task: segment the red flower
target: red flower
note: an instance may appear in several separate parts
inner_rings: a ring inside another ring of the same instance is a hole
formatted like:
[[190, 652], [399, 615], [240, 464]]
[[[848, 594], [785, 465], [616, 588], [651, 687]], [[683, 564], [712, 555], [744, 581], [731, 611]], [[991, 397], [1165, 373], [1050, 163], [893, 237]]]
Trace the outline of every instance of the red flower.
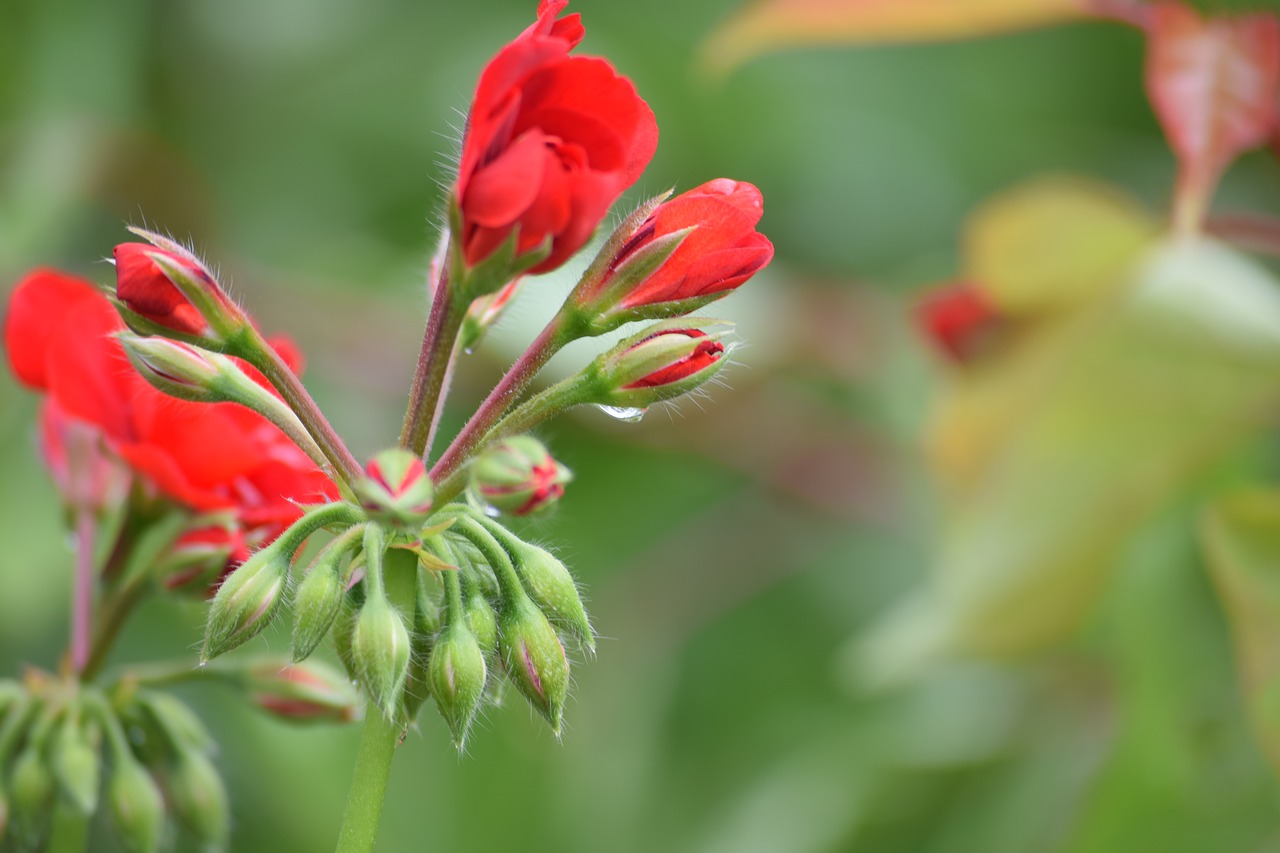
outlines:
[[12, 294], [3, 330], [5, 345], [13, 371], [22, 383], [49, 394], [49, 405], [99, 431], [106, 446], [167, 498], [197, 510], [232, 509], [245, 529], [267, 529], [272, 537], [301, 514], [292, 501], [312, 501], [336, 497], [335, 486], [279, 429], [255, 413], [234, 404], [199, 404], [176, 400], [159, 393], [134, 372], [114, 334], [123, 326], [111, 303], [88, 282], [50, 270], [39, 270], [25, 278]]
[[556, 20], [567, 0], [541, 0], [537, 21], [494, 57], [481, 74], [468, 118], [455, 194], [463, 219], [461, 239], [467, 264], [475, 264], [487, 257], [519, 228], [518, 253], [526, 253], [552, 238], [551, 255], [531, 269], [535, 274], [556, 268], [585, 244], [617, 197], [638, 178], [656, 150], [657, 128], [651, 109], [637, 94], [632, 83], [601, 58], [568, 56], [585, 34], [577, 14]]
[[[763, 212], [762, 195], [754, 185], [722, 178], [711, 181], [661, 204], [631, 236], [610, 265], [611, 273], [636, 253], [657, 239], [684, 229], [693, 228], [661, 267], [628, 292], [618, 295], [617, 305], [622, 309], [699, 299], [704, 302], [726, 294], [744, 282], [770, 262], [775, 252], [771, 241], [755, 230]], [[611, 277], [607, 274], [596, 292], [607, 289]]]

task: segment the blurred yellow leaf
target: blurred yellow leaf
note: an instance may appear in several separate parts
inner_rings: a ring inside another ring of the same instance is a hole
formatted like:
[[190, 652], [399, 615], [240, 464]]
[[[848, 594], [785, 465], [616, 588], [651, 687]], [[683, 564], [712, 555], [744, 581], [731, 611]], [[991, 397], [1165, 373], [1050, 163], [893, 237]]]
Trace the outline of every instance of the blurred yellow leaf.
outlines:
[[752, 58], [768, 51], [797, 46], [885, 42], [904, 42], [961, 39], [1057, 23], [1086, 16], [1085, 0], [758, 0], [735, 13], [715, 31], [704, 46], [703, 62], [711, 71], [726, 72]]
[[1125, 285], [1086, 310], [1075, 311], [1019, 341], [1016, 348], [957, 377], [937, 413], [933, 434], [971, 453], [966, 466], [949, 471], [946, 517], [931, 584], [884, 621], [860, 648], [860, 664], [884, 678], [954, 652], [1003, 656], [1038, 649], [1073, 631], [1095, 601], [1130, 533], [1206, 465], [1261, 424], [1280, 404], [1280, 282], [1248, 259], [1208, 240], [1161, 243], [1130, 271]]
[[1257, 490], [1229, 495], [1207, 510], [1200, 529], [1210, 572], [1229, 617], [1246, 705], [1258, 736], [1270, 760], [1280, 769], [1280, 492]]
[[1140, 205], [1104, 184], [1073, 177], [1049, 177], [1028, 182], [985, 203], [969, 218], [964, 236], [965, 278], [976, 283], [998, 308], [1013, 315], [1082, 304], [1098, 298], [1103, 291], [1116, 287], [1139, 253], [1153, 242], [1159, 230]]

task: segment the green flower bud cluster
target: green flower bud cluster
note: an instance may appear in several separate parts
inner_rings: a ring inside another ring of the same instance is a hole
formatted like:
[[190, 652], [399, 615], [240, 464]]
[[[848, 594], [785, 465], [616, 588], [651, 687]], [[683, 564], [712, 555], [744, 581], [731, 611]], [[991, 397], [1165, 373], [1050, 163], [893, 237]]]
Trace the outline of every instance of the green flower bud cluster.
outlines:
[[39, 850], [48, 843], [55, 813], [77, 815], [87, 821], [101, 808], [107, 810], [123, 848], [144, 853], [161, 849], [162, 841], [172, 836], [171, 823], [203, 850], [227, 850], [229, 815], [226, 791], [211, 758], [213, 740], [188, 707], [165, 693], [120, 685], [109, 691], [32, 671], [22, 682], [0, 681], [0, 848]]

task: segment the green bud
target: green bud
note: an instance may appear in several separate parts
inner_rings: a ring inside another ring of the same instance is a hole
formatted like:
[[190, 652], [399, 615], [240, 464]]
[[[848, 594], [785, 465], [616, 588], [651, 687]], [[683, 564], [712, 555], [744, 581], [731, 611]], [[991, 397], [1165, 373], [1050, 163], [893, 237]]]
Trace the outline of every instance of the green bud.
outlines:
[[328, 665], [316, 660], [280, 666], [278, 662], [270, 661], [249, 667], [245, 672], [245, 686], [252, 702], [268, 713], [290, 722], [350, 722], [359, 716], [358, 696], [348, 679]]
[[295, 590], [293, 598], [293, 624], [291, 658], [296, 662], [306, 659], [329, 631], [341, 609], [347, 585], [341, 569], [342, 560], [359, 541], [361, 527], [357, 525], [333, 541], [322, 551]]
[[565, 486], [572, 478], [572, 472], [553, 458], [542, 444], [531, 436], [520, 435], [499, 442], [485, 450], [471, 467], [471, 489], [478, 499], [502, 512], [517, 516], [537, 513], [550, 507], [564, 494]]
[[153, 778], [138, 761], [125, 753], [117, 752], [113, 757], [113, 768], [108, 783], [108, 796], [112, 817], [119, 836], [129, 850], [141, 853], [153, 853], [159, 848], [164, 826], [165, 812], [163, 797]]
[[703, 318], [679, 318], [652, 325], [638, 334], [623, 340], [613, 348], [597, 357], [585, 370], [593, 386], [592, 398], [587, 401], [600, 405], [623, 408], [641, 408], [682, 395], [703, 384], [722, 369], [734, 344], [724, 342], [732, 331], [733, 325]]
[[216, 747], [214, 739], [198, 716], [184, 703], [171, 694], [152, 690], [139, 691], [136, 698], [138, 707], [145, 712], [151, 722], [163, 732], [166, 739], [180, 748], [193, 749], [210, 754]]
[[91, 721], [83, 720], [77, 712], [68, 714], [60, 728], [53, 746], [52, 762], [54, 775], [67, 800], [82, 814], [91, 814], [96, 810], [101, 773], [100, 744], [99, 733]]
[[396, 711], [407, 677], [410, 655], [410, 637], [404, 621], [399, 612], [382, 595], [370, 595], [356, 618], [352, 638], [352, 658], [358, 678], [370, 697], [388, 716]]
[[12, 817], [16, 834], [29, 846], [36, 846], [47, 830], [52, 811], [55, 779], [43, 755], [43, 738], [32, 739], [18, 756], [11, 773], [10, 786]]
[[505, 670], [511, 680], [534, 708], [542, 715], [558, 735], [569, 683], [569, 665], [563, 646], [547, 618], [525, 595], [511, 595], [504, 601], [499, 617], [499, 647]]
[[395, 719], [407, 725], [413, 723], [429, 695], [427, 661], [431, 648], [423, 636], [415, 633], [411, 638], [411, 655], [404, 687], [401, 692], [397, 713]]
[[188, 749], [178, 751], [165, 776], [165, 786], [173, 812], [202, 844], [213, 849], [225, 849], [229, 832], [230, 815], [226, 790], [216, 769], [208, 758], [200, 752]]
[[430, 514], [433, 496], [432, 484], [422, 460], [417, 455], [400, 448], [380, 452], [366, 466], [365, 476], [355, 484], [355, 491], [362, 506], [370, 518], [402, 530], [409, 530], [422, 525]]
[[354, 658], [352, 645], [356, 620], [361, 609], [362, 599], [360, 595], [362, 587], [358, 585], [347, 592], [343, 597], [341, 605], [332, 625], [330, 633], [334, 649], [348, 676], [355, 681], [359, 680]]
[[[183, 343], [158, 337], [143, 337], [127, 332], [119, 332], [116, 336], [124, 352], [139, 375], [159, 391], [175, 398], [195, 402], [220, 402], [227, 398], [213, 389], [220, 374], [220, 366], [213, 361], [213, 355]], [[221, 361], [231, 362], [221, 356]]]
[[446, 626], [431, 652], [428, 667], [428, 679], [431, 693], [441, 714], [449, 726], [456, 746], [462, 750], [469, 729], [481, 705], [487, 676], [484, 654], [476, 637], [464, 623], [455, 623]]
[[282, 599], [289, 573], [289, 553], [279, 546], [280, 540], [254, 554], [226, 578], [219, 588], [212, 602], [208, 618], [204, 645], [201, 655], [202, 663], [236, 648], [262, 631], [268, 623]]
[[509, 555], [523, 587], [530, 597], [556, 626], [566, 631], [580, 642], [590, 653], [595, 651], [594, 633], [574, 579], [564, 563], [546, 550], [523, 540], [496, 522], [485, 518], [483, 525], [498, 540]]

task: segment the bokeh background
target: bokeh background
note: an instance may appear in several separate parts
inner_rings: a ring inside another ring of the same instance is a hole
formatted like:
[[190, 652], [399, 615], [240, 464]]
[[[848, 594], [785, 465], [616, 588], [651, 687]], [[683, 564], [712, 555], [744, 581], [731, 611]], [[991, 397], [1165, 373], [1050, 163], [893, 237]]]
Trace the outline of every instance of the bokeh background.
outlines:
[[[851, 662], [858, 636], [929, 571], [942, 513], [922, 440], [944, 366], [909, 325], [913, 301], [961, 267], [958, 237], [968, 211], [996, 191], [1035, 174], [1076, 171], [1113, 183], [1158, 211], [1167, 204], [1175, 165], [1142, 90], [1143, 38], [1131, 29], [1096, 22], [958, 43], [791, 51], [763, 57], [720, 79], [699, 71], [699, 48], [736, 0], [576, 0], [589, 31], [581, 52], [608, 56], [637, 86], [659, 117], [661, 147], [632, 198], [725, 175], [758, 184], [767, 202], [761, 228], [778, 246], [775, 264], [713, 311], [738, 322], [745, 342], [723, 388], [624, 424], [588, 410], [541, 432], [577, 478], [558, 511], [532, 525], [530, 535], [555, 542], [585, 586], [601, 640], [598, 659], [580, 662], [562, 743], [517, 700], [489, 710], [460, 757], [430, 707], [396, 756], [379, 850], [804, 851], [972, 853], [1280, 850], [1276, 782], [1244, 718], [1227, 623], [1194, 540], [1201, 480], [1169, 495], [1126, 543], [1098, 605], [1071, 639], [1016, 661], [954, 663], [895, 690], [870, 689]], [[465, 4], [400, 0], [0, 0], [0, 293], [35, 265], [54, 265], [105, 282], [110, 248], [140, 223], [189, 239], [217, 265], [266, 330], [290, 333], [308, 354], [307, 383], [360, 457], [395, 441], [426, 310], [425, 274], [445, 173], [476, 75], [489, 55], [533, 19], [534, 0]], [[329, 850], [336, 835], [358, 737], [357, 726], [296, 729], [258, 715], [212, 684], [182, 688], [216, 733], [234, 810], [234, 851]], [[35, 398], [3, 374], [0, 387], [0, 672], [54, 664], [64, 645], [71, 558], [57, 501], [34, 452]], [[531, 284], [502, 326], [461, 368], [445, 430], [456, 427], [573, 283], [572, 270]], [[201, 606], [153, 600], [122, 640], [116, 661], [193, 656], [204, 616]], [[1276, 211], [1280, 166], [1258, 151], [1230, 171], [1218, 204]], [[1200, 479], [1264, 480], [1276, 467], [1263, 433]], [[556, 361], [569, 369], [590, 351], [577, 348]], [[288, 642], [278, 633], [257, 644], [282, 652]]]

